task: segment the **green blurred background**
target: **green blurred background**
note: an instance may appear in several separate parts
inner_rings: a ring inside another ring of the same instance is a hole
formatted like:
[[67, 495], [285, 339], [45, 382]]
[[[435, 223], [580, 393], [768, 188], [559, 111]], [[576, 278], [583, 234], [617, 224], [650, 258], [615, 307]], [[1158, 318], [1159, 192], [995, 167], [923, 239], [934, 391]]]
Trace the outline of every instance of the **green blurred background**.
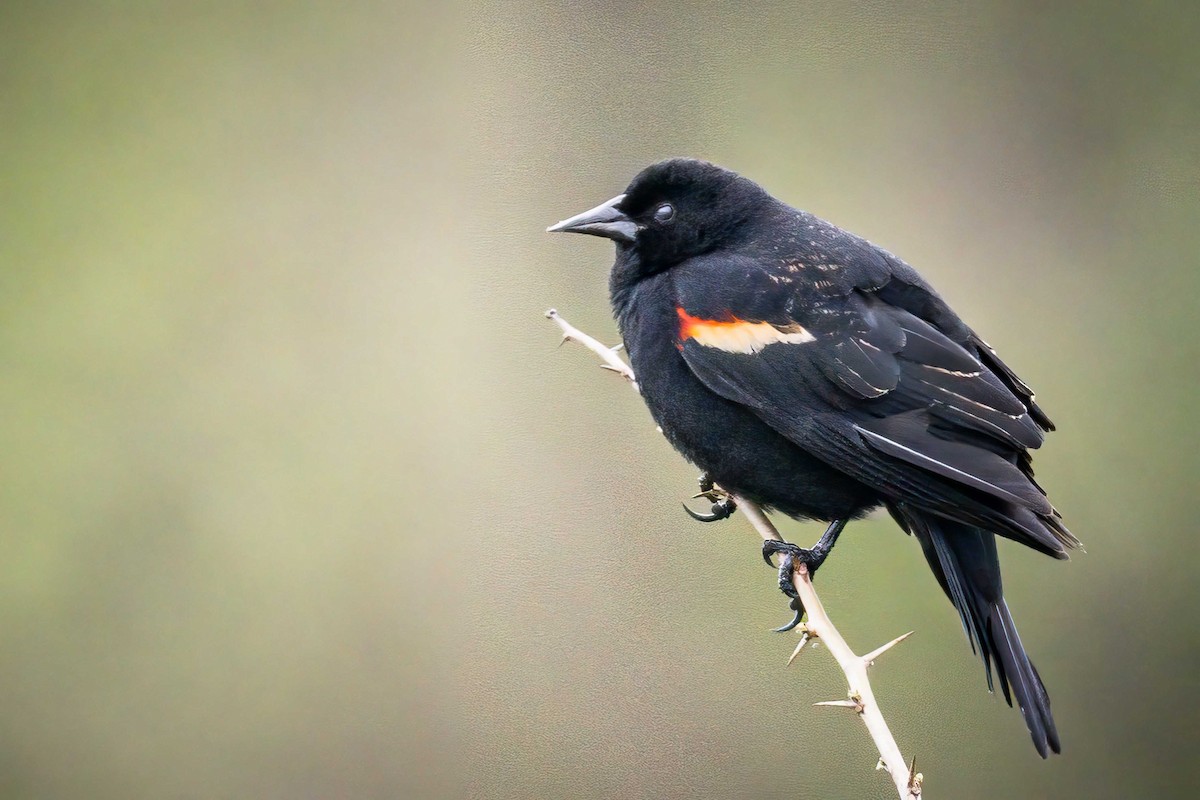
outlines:
[[[1040, 762], [1016, 713], [985, 692], [982, 672], [916, 546], [885, 518], [854, 525], [819, 583], [828, 608], [860, 651], [914, 627], [918, 633], [877, 668], [877, 690], [903, 751], [917, 756], [929, 797], [1195, 797], [1198, 790], [1197, 459], [1197, 254], [1200, 250], [1200, 11], [1195, 3], [801, 3], [745, 6], [496, 2], [471, 5], [4, 3], [0, 15], [0, 795], [5, 798], [466, 797], [477, 798], [892, 797], [868, 738], [853, 717], [809, 706], [842, 695], [845, 685], [825, 652], [783, 667], [795, 638], [767, 633], [787, 615], [745, 520], [699, 527], [678, 509], [696, 474], [656, 434], [638, 398], [578, 347], [558, 348], [547, 306], [599, 337], [615, 340], [605, 289], [612, 247], [598, 240], [543, 235], [544, 226], [616, 194], [642, 165], [675, 154], [703, 156], [751, 175], [777, 195], [868, 237], [915, 264], [1033, 386], [1060, 427], [1036, 462], [1040, 477], [1089, 551], [1066, 564], [1004, 545], [1009, 602], [1052, 694], [1066, 754]], [[791, 539], [814, 541], [820, 526], [787, 524]]]

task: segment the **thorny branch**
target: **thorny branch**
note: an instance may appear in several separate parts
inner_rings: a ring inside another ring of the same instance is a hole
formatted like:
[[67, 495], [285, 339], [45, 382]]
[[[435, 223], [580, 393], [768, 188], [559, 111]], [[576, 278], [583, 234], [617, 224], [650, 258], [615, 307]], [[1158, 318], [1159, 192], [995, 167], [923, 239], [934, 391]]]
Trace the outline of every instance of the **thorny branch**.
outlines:
[[[828, 616], [814, 588], [806, 567], [801, 563], [794, 572], [793, 581], [807, 615], [806, 622], [797, 628], [800, 640], [788, 662], [792, 663], [808, 642], [818, 639], [824, 643], [844, 673], [848, 684], [847, 699], [822, 702], [814, 705], [853, 709], [863, 720], [880, 756], [877, 768], [888, 771], [901, 800], [919, 800], [922, 794], [923, 775], [915, 770], [915, 758], [911, 764], [905, 761], [878, 706], [866, 671], [881, 655], [910, 636], [908, 632], [862, 657], [854, 653]], [[609, 347], [571, 325], [553, 308], [544, 315], [555, 322], [563, 332], [563, 341], [571, 341], [583, 345], [603, 359], [602, 367], [618, 373], [637, 391], [638, 387], [632, 368], [617, 354], [621, 346]], [[738, 507], [763, 539], [783, 540], [774, 525], [757, 505], [743, 497], [732, 495]]]

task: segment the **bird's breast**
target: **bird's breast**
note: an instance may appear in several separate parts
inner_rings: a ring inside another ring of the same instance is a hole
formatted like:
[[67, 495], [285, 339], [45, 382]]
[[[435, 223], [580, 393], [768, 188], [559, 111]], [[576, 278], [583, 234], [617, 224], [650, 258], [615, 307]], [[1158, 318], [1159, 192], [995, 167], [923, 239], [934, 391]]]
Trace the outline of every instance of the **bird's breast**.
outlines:
[[691, 370], [678, 347], [683, 331], [670, 281], [654, 277], [640, 283], [617, 318], [644, 399], [654, 419], [672, 445], [691, 462], [711, 474], [725, 488], [792, 515], [828, 519], [855, 514], [875, 501], [863, 486], [806, 453], [761, 420], [753, 411], [710, 390]]

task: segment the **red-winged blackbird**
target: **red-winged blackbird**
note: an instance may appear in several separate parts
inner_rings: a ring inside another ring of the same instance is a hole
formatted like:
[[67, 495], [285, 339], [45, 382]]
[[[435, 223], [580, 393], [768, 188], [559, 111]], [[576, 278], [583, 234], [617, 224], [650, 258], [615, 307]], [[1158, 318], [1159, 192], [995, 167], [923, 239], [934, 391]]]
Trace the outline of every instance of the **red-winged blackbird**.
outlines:
[[[617, 251], [610, 281], [612, 303], [643, 397], [668, 440], [722, 488], [793, 517], [832, 521], [813, 550], [769, 542], [763, 554], [784, 553], [783, 573], [798, 559], [817, 569], [846, 523], [883, 504], [903, 529], [916, 537], [936, 578], [958, 611], [973, 649], [979, 648], [991, 689], [993, 666], [1008, 704], [1015, 695], [1040, 756], [1061, 751], [1047, 692], [1017, 633], [1003, 594], [995, 536], [1004, 536], [1061, 559], [1078, 544], [1033, 478], [1030, 453], [1053, 427], [1030, 390], [910, 266], [891, 254], [821, 219], [780, 202], [754, 182], [707, 162], [677, 158], [647, 167], [622, 195], [549, 228], [612, 238]], [[714, 519], [733, 509], [714, 504]]]

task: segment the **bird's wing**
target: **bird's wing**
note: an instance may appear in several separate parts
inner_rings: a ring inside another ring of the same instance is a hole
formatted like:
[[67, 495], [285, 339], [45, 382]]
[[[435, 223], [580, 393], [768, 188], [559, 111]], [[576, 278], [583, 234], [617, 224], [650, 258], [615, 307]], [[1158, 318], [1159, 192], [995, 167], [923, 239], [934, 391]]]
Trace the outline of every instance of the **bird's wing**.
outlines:
[[1028, 450], [1039, 447], [1050, 422], [1032, 403], [1032, 394], [905, 264], [906, 274], [804, 260], [766, 264], [756, 260], [711, 256], [676, 268], [678, 345], [689, 368], [714, 392], [748, 407], [774, 429], [814, 455], [896, 501], [908, 502], [956, 520], [983, 526], [1059, 557], [1075, 542], [1032, 477]]

